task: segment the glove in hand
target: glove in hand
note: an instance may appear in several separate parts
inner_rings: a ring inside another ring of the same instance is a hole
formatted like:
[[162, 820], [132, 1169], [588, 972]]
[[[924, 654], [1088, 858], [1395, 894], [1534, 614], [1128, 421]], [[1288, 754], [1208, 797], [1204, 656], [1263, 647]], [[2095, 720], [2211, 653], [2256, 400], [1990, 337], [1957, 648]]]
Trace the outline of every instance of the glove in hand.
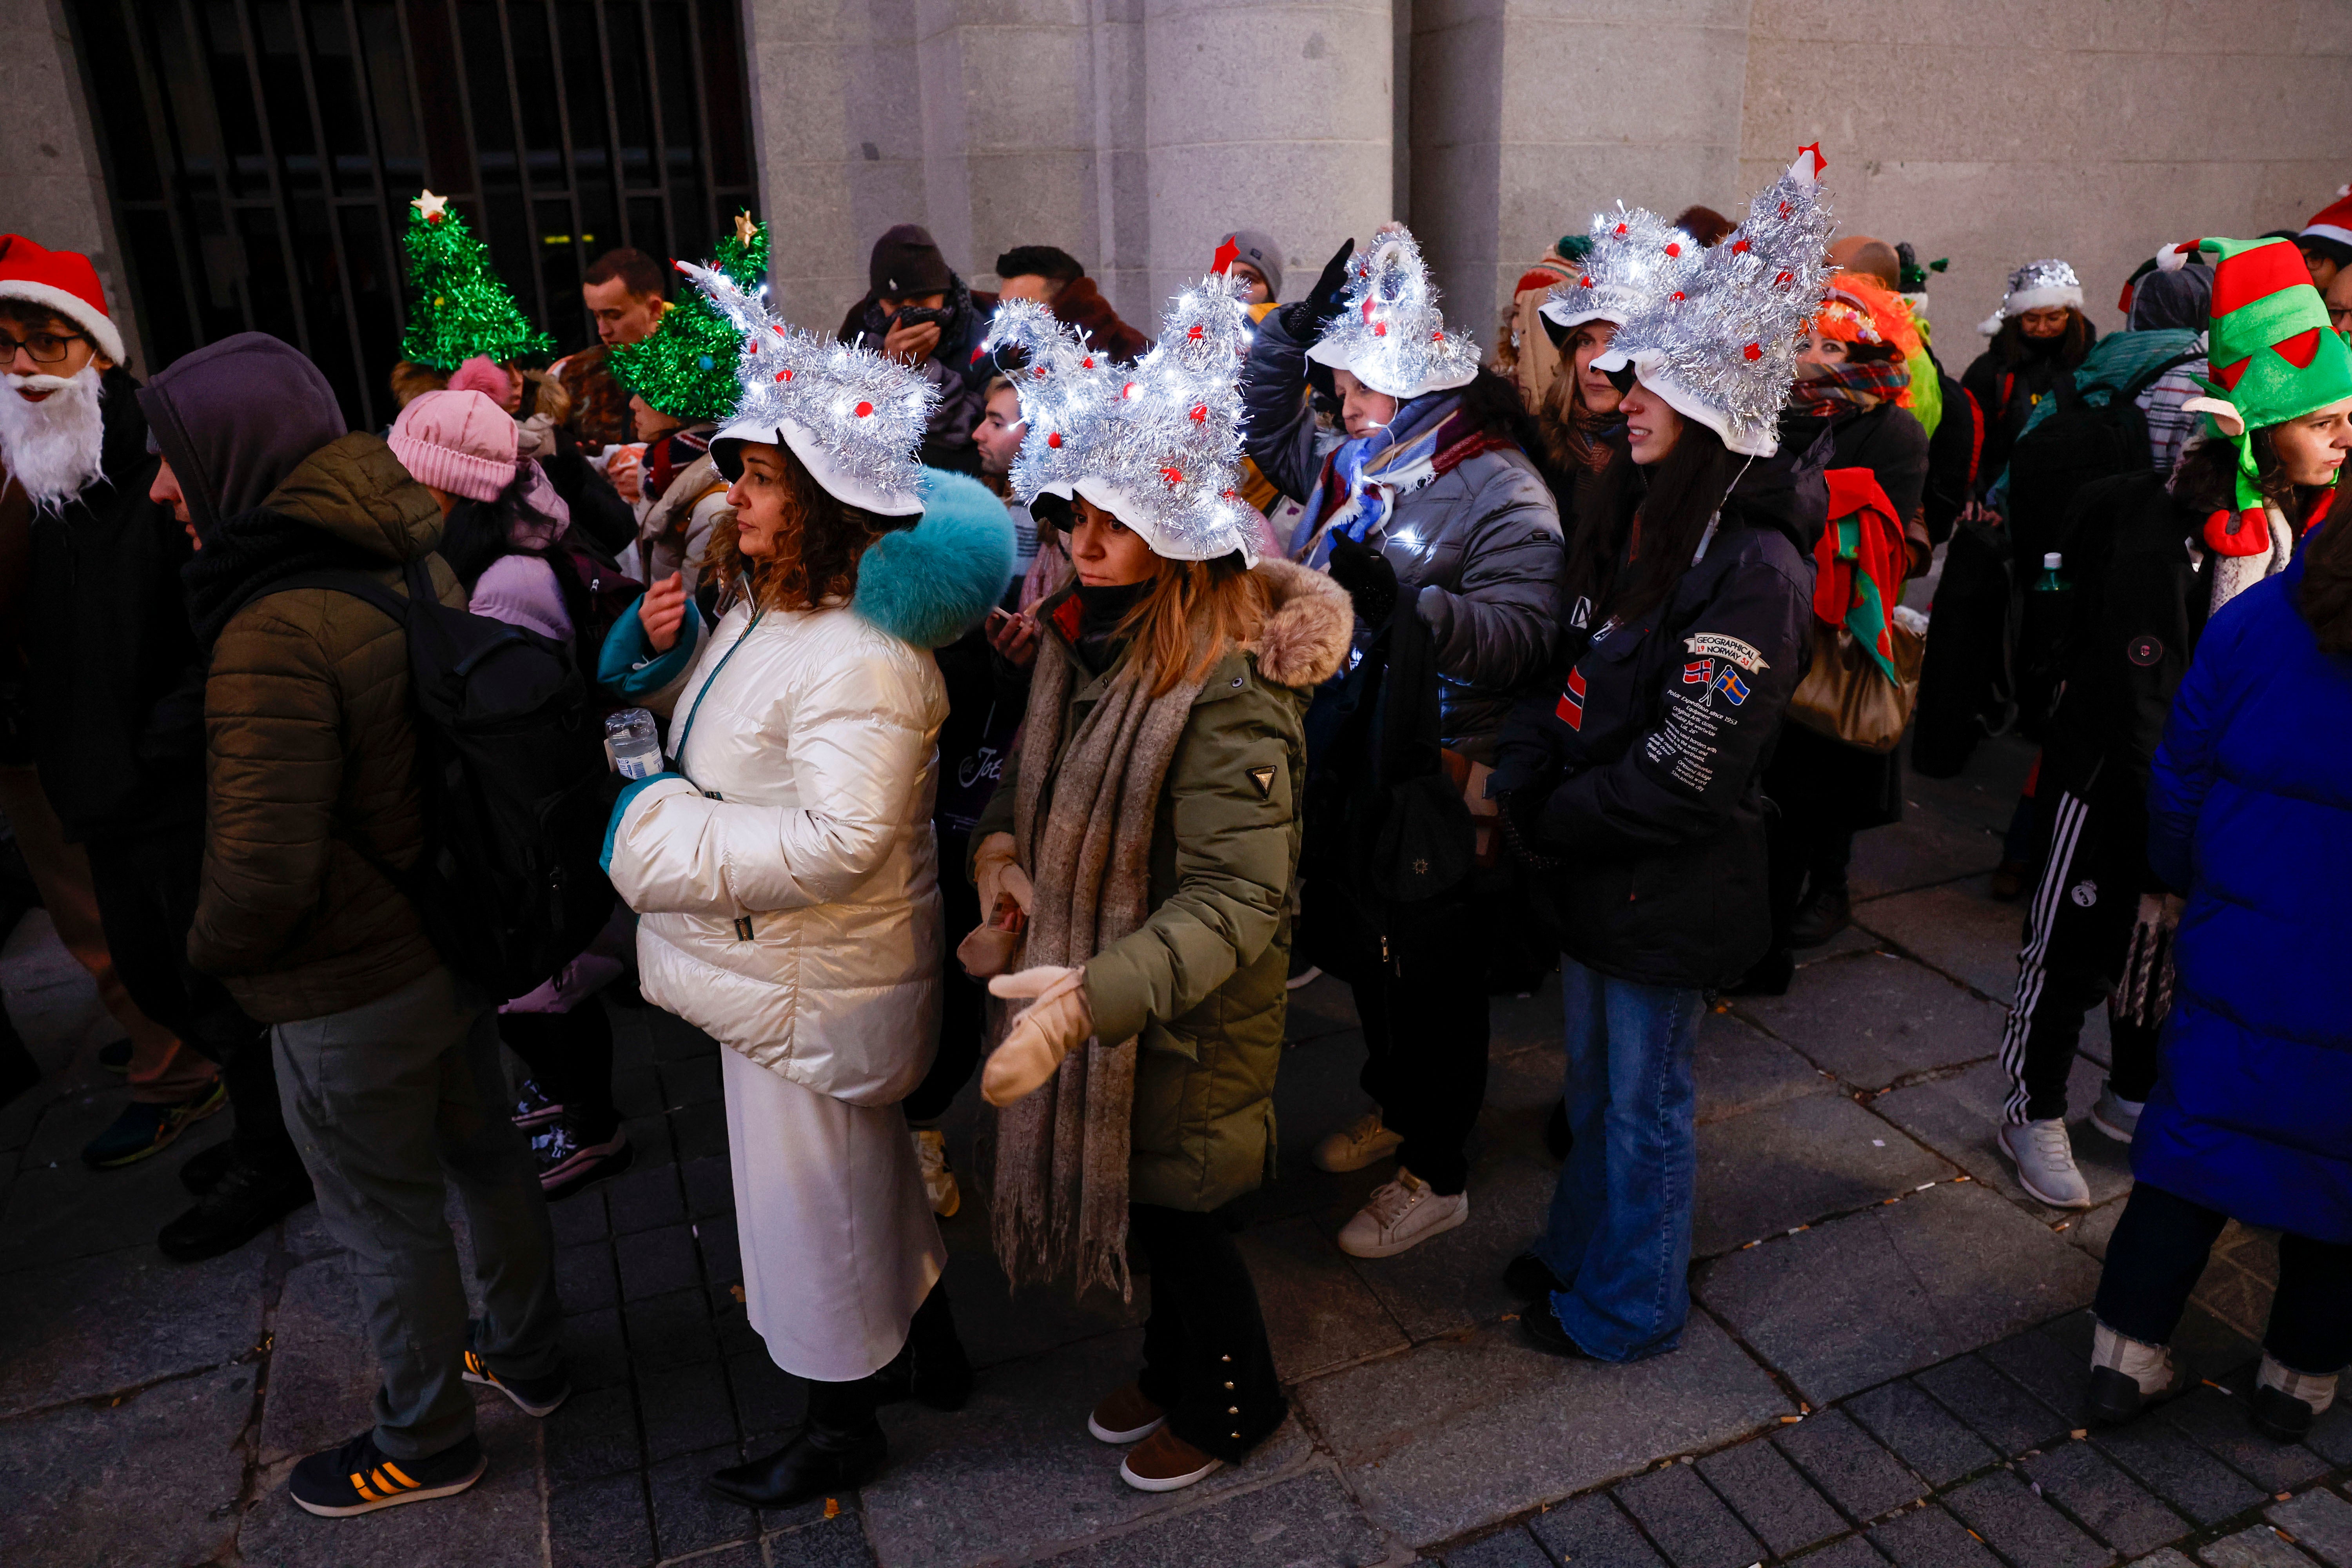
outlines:
[[1401, 586], [1395, 571], [1381, 551], [1365, 543], [1342, 536], [1334, 542], [1328, 559], [1329, 575], [1350, 594], [1358, 618], [1372, 629], [1386, 626], [1395, 607]]
[[1013, 1019], [1004, 1040], [988, 1058], [981, 1077], [983, 1099], [999, 1109], [1018, 1101], [1046, 1083], [1070, 1051], [1083, 1045], [1094, 1030], [1091, 1013], [1085, 993], [1083, 969], [1041, 965], [989, 981], [991, 994], [1008, 999], [1032, 997], [1035, 1000]]
[[1286, 332], [1301, 346], [1311, 346], [1343, 310], [1349, 261], [1356, 247], [1353, 237], [1344, 241], [1323, 268], [1311, 290], [1304, 299], [1282, 308], [1282, 321]]
[[973, 856], [975, 884], [984, 920], [993, 920], [1002, 898], [1010, 897], [1024, 914], [1030, 913], [1033, 891], [1029, 876], [1015, 864], [1015, 842], [1011, 833], [996, 832], [984, 838]]

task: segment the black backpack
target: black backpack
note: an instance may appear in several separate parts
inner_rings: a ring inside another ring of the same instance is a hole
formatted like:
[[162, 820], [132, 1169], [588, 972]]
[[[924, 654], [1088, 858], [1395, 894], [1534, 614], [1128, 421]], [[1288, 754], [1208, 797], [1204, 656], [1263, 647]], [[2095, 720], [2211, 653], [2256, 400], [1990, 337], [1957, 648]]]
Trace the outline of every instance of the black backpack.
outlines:
[[2085, 404], [2071, 372], [2058, 377], [2051, 394], [2059, 406], [2013, 446], [2009, 461], [2009, 528], [2020, 575], [2039, 572], [2043, 552], [2058, 547], [2060, 526], [2080, 489], [2093, 480], [2151, 468], [2153, 448], [2137, 396], [2167, 373], [2204, 357], [2203, 350], [2191, 350], [2147, 368], [2100, 407]]
[[272, 583], [267, 591], [320, 586], [365, 600], [404, 628], [426, 847], [411, 867], [397, 868], [348, 833], [338, 834], [410, 900], [436, 949], [451, 968], [499, 1001], [522, 995], [550, 978], [586, 948], [610, 914], [614, 893], [599, 863], [612, 790], [595, 707], [570, 647], [519, 626], [439, 603], [424, 558], [406, 563], [406, 598], [361, 572], [320, 572]]

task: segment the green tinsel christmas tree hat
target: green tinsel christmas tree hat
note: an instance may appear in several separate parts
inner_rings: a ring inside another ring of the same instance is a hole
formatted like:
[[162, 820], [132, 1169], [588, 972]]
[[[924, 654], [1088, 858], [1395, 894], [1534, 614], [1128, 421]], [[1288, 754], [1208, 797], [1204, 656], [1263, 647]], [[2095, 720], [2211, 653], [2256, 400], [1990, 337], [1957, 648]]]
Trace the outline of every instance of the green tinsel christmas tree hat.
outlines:
[[[651, 334], [636, 343], [612, 348], [606, 361], [617, 382], [658, 412], [689, 422], [726, 420], [735, 410], [741, 389], [736, 368], [742, 347], [740, 333], [700, 291], [692, 291], [664, 313]], [[769, 248], [768, 230], [744, 214], [738, 215], [733, 232], [719, 240], [711, 267], [750, 295], [763, 290]]]
[[[2210, 237], [2160, 252], [2157, 265], [2168, 271], [2185, 264], [2189, 252], [2200, 249], [2215, 258], [2209, 354], [2211, 379], [2203, 384], [2211, 395], [2189, 400], [2184, 407], [2207, 414], [2215, 436], [2235, 442], [2239, 455], [2235, 497], [2239, 516], [2222, 521], [2227, 539], [2246, 538], [2248, 551], [2270, 548], [2252, 434], [2352, 398], [2352, 346], [2331, 330], [2327, 311], [2296, 246], [2284, 239], [2249, 241]], [[2226, 553], [2242, 553], [2213, 539], [2216, 530], [2208, 525], [2209, 542]]]
[[408, 321], [401, 345], [404, 359], [446, 374], [472, 356], [483, 355], [502, 365], [553, 353], [553, 340], [532, 328], [504, 283], [491, 268], [486, 247], [469, 231], [459, 213], [447, 209], [447, 199], [426, 191], [410, 204], [413, 215], [403, 238], [404, 277], [411, 293]]

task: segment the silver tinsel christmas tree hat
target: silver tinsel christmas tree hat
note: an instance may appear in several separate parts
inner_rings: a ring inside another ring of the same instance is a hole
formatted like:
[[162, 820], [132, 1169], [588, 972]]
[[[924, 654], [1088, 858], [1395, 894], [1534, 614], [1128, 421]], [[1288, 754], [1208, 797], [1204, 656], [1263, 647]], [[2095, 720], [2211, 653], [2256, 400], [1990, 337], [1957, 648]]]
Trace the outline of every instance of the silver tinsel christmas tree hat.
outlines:
[[892, 518], [921, 514], [922, 470], [916, 457], [938, 393], [916, 372], [884, 356], [792, 327], [768, 309], [764, 292], [749, 293], [723, 272], [679, 261], [677, 266], [742, 336], [736, 373], [743, 389], [734, 414], [711, 439], [712, 458], [731, 479], [741, 472], [736, 453], [743, 442], [786, 445], [827, 492], [845, 504]]
[[1376, 237], [1371, 246], [1351, 258], [1345, 309], [1307, 353], [1307, 358], [1337, 369], [1347, 369], [1371, 390], [1402, 400], [1465, 385], [1476, 375], [1480, 360], [1475, 342], [1465, 334], [1447, 331], [1423, 259], [1412, 235], [1400, 226]]
[[1591, 245], [1574, 276], [1550, 288], [1540, 313], [1556, 327], [1567, 329], [1595, 319], [1622, 323], [1654, 295], [1675, 296], [1705, 251], [1694, 237], [1648, 209], [1626, 209], [1621, 202], [1614, 212], [1594, 214], [1587, 234]]
[[1726, 239], [1704, 252], [1676, 294], [1654, 295], [1621, 323], [1610, 348], [1592, 363], [1605, 372], [1632, 366], [1642, 384], [1685, 416], [1708, 426], [1732, 452], [1769, 458], [1778, 449], [1777, 424], [1795, 375], [1798, 335], [1817, 312], [1829, 270], [1823, 254], [1832, 226], [1817, 178], [1824, 164], [1816, 143], [1801, 149], [1792, 167], [1751, 201], [1746, 220]]
[[2067, 306], [2080, 310], [2084, 300], [2079, 277], [2066, 261], [2055, 258], [2027, 262], [2009, 275], [2002, 305], [1978, 328], [1987, 337], [1998, 332], [2004, 320], [2032, 310], [2054, 306]]
[[1251, 320], [1231, 278], [1212, 274], [1171, 300], [1155, 346], [1132, 366], [1117, 365], [1034, 301], [1006, 301], [999, 306], [987, 346], [1000, 354], [1019, 349], [1023, 363], [1006, 371], [1020, 395], [1027, 429], [1009, 476], [1016, 497], [1027, 502], [1041, 493], [1082, 497], [1142, 536], [1155, 553], [1171, 561], [1214, 560], [1237, 552], [1254, 567], [1262, 521], [1239, 494], [1242, 405], [1237, 384], [1250, 337]]

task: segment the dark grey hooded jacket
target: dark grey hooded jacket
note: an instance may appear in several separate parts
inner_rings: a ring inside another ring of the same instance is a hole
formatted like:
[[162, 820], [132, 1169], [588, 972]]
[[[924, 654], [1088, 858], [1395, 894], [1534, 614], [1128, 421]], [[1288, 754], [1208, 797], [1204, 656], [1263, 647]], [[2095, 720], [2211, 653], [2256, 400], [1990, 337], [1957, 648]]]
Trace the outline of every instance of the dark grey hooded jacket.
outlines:
[[[1545, 672], [1554, 643], [1562, 538], [1555, 500], [1531, 462], [1515, 448], [1478, 453], [1395, 501], [1379, 537], [1381, 550], [1431, 631], [1439, 674], [1444, 744], [1479, 761], [1488, 761], [1515, 695]], [[1288, 336], [1277, 310], [1260, 322], [1241, 385], [1246, 414], [1244, 448], [1271, 483], [1295, 500], [1305, 501], [1324, 468], [1306, 396], [1306, 346]]]

